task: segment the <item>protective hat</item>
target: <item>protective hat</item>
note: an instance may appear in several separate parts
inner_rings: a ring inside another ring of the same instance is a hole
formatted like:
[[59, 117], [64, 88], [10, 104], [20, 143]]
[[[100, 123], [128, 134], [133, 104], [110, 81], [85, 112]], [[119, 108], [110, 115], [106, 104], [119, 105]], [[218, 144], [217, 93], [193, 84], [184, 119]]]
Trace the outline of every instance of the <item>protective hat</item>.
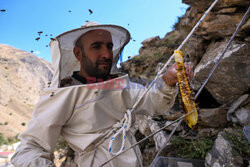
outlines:
[[124, 28], [120, 26], [107, 24], [101, 25], [95, 22], [88, 22], [80, 28], [74, 29], [61, 34], [54, 38], [50, 43], [51, 52], [52, 56], [52, 61], [54, 70], [54, 75], [52, 80], [51, 87], [59, 87], [60, 81], [64, 78], [72, 75], [73, 71], [80, 71], [80, 65], [79, 61], [75, 57], [73, 51], [76, 42], [81, 36], [89, 31], [99, 29], [105, 30], [111, 33], [113, 44], [113, 64], [111, 70], [111, 74], [114, 74], [118, 72], [117, 65], [118, 59], [119, 61], [119, 56], [125, 45], [129, 42], [130, 38], [130, 33]]

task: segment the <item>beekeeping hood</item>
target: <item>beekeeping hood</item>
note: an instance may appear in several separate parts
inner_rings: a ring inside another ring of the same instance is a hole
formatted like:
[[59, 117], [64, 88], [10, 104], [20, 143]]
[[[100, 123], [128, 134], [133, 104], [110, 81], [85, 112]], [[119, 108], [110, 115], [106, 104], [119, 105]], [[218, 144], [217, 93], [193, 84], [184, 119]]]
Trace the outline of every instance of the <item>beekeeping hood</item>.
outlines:
[[78, 38], [89, 31], [99, 29], [105, 30], [111, 33], [113, 44], [113, 64], [111, 70], [111, 74], [115, 74], [118, 73], [117, 65], [118, 59], [119, 61], [119, 56], [125, 45], [129, 42], [130, 38], [130, 33], [125, 28], [115, 25], [101, 25], [95, 22], [88, 22], [80, 28], [74, 29], [61, 34], [54, 38], [50, 43], [51, 52], [52, 56], [52, 61], [54, 70], [54, 75], [50, 87], [55, 88], [59, 87], [60, 81], [64, 78], [72, 75], [73, 71], [80, 71], [80, 64], [78, 60], [74, 57], [73, 49]]

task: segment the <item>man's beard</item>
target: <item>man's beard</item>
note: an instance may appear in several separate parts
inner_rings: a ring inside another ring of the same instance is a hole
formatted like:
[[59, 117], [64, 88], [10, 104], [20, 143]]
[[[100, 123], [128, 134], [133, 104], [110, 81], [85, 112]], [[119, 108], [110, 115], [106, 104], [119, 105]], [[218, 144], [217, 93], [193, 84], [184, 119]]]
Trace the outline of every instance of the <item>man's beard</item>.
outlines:
[[[112, 60], [110, 59], [101, 59], [101, 60], [99, 59], [95, 62], [97, 63], [93, 63], [88, 57], [84, 55], [84, 52], [82, 55], [83, 59], [82, 60], [83, 67], [86, 73], [91, 77], [95, 77], [101, 79], [105, 79], [109, 76], [112, 65]], [[98, 65], [102, 63], [109, 63], [109, 66], [105, 66], [105, 67], [100, 69]]]

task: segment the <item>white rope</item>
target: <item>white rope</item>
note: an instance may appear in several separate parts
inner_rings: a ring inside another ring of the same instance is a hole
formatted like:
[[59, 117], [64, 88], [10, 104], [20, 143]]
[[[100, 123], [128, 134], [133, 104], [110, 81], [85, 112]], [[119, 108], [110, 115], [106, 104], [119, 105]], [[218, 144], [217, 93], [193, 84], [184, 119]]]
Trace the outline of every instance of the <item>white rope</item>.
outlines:
[[[195, 100], [197, 99], [204, 87], [213, 73], [216, 68], [222, 59], [224, 55], [234, 38], [239, 30], [241, 26], [244, 22], [246, 18], [250, 11], [250, 7], [249, 6], [247, 11], [244, 15], [242, 19], [238, 25], [235, 31], [226, 45], [220, 55], [218, 60], [217, 61], [214, 65], [207, 78], [202, 85], [199, 90], [196, 94], [195, 96]], [[150, 167], [153, 166], [153, 165], [156, 160], [156, 159], [162, 151], [167, 145], [177, 128], [180, 124], [184, 118], [182, 118], [177, 124], [172, 131], [167, 140], [167, 141], [163, 147], [159, 150], [151, 164]], [[192, 112], [194, 112], [193, 110]]]
[[[156, 76], [149, 86], [145, 90], [134, 105], [133, 108], [133, 110], [131, 112], [136, 108], [139, 103], [145, 95], [153, 85], [156, 81], [161, 75], [166, 68], [171, 62], [174, 58], [174, 54], [171, 55], [171, 56], [162, 68], [157, 74]], [[183, 46], [188, 40], [192, 35], [199, 25], [204, 19], [211, 10], [215, 5], [218, 1], [219, 0], [215, 0], [208, 9], [203, 15], [193, 28], [186, 38], [184, 40], [177, 49], [177, 50], [181, 50], [181, 49]]]
[[[172, 55], [169, 59], [165, 64], [163, 68], [159, 71], [154, 79], [151, 83], [144, 91], [138, 99], [130, 110], [129, 110], [128, 109], [123, 118], [123, 119], [119, 122], [114, 125], [120, 124], [121, 121], [123, 124], [117, 132], [112, 136], [110, 140], [108, 149], [111, 154], [115, 156], [110, 159], [103, 164], [101, 166], [105, 165], [107, 163], [122, 153], [125, 148], [124, 145], [125, 145], [126, 135], [126, 131], [128, 131], [130, 127], [125, 124], [129, 123], [129, 121], [131, 126], [131, 114], [136, 108], [142, 99], [149, 90], [165, 70], [168, 65], [170, 64], [174, 57], [174, 54], [172, 54]], [[199, 25], [204, 19], [211, 10], [219, 0], [215, 0], [207, 10], [196, 24], [191, 31], [180, 45], [177, 49], [179, 51], [188, 40], [192, 35]], [[115, 153], [112, 152], [112, 145], [114, 141], [116, 138], [121, 132], [122, 134], [122, 143], [119, 151]], [[130, 114], [130, 119], [129, 119], [125, 117]], [[113, 131], [116, 127], [113, 126]], [[129, 113], [128, 115], [128, 111], [129, 111]]]
[[[130, 129], [132, 120], [131, 111], [129, 108], [124, 115], [123, 120], [122, 118], [121, 122], [117, 122], [114, 126], [113, 124], [113, 128], [117, 130], [113, 136], [111, 138], [109, 142], [108, 151], [114, 156], [119, 154], [125, 149], [126, 133], [129, 129]], [[122, 135], [122, 142], [120, 148], [117, 152], [111, 152], [113, 151], [112, 147], [113, 143], [116, 139], [118, 135]]]

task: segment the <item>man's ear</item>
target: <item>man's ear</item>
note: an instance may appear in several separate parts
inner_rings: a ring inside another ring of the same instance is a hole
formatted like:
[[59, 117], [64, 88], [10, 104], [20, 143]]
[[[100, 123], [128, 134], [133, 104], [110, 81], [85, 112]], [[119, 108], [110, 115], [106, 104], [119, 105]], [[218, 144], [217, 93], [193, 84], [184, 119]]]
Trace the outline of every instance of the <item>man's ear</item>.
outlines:
[[75, 46], [73, 50], [75, 56], [77, 60], [81, 62], [82, 58], [82, 49], [79, 47]]

